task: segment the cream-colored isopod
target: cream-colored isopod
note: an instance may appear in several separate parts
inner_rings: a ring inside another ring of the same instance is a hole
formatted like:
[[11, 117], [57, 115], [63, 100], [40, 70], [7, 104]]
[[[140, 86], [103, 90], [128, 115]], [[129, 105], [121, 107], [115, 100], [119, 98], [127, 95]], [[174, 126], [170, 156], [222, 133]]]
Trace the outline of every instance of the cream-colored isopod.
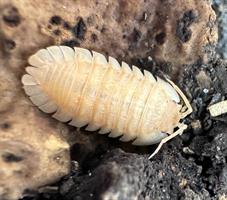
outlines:
[[[26, 69], [27, 73], [22, 78], [22, 82], [26, 93], [34, 104], [45, 113], [52, 113], [52, 116], [62, 122], [68, 122], [71, 126], [81, 127], [87, 125], [86, 130], [91, 131], [99, 130], [98, 133], [103, 134], [109, 134], [108, 137], [120, 137], [120, 140], [126, 142], [131, 141], [135, 145], [149, 145], [161, 142], [150, 158], [156, 154], [164, 143], [177, 135], [182, 133], [187, 126], [179, 121], [193, 111], [190, 104], [185, 96], [177, 86], [169, 80], [165, 81], [159, 78], [155, 78], [150, 72], [144, 70], [144, 74], [136, 67], [132, 65], [132, 69], [124, 62], [120, 65], [117, 60], [111, 57], [107, 60], [102, 54], [82, 48], [72, 48], [64, 46], [52, 46], [40, 50], [29, 58], [29, 65]], [[177, 131], [173, 131], [175, 127], [179, 127]]]

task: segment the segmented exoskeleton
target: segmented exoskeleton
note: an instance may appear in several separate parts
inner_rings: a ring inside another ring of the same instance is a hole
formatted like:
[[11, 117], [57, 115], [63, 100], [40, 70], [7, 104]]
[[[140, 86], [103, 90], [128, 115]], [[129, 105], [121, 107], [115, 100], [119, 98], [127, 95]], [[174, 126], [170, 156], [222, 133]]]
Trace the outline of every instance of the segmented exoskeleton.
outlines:
[[[144, 74], [136, 67], [132, 65], [132, 69], [124, 62], [120, 65], [116, 59], [109, 57], [108, 61], [102, 54], [81, 48], [72, 48], [64, 46], [52, 46], [45, 49], [40, 50], [29, 58], [29, 62], [30, 66], [26, 68], [27, 74], [23, 76], [22, 81], [26, 93], [30, 98], [33, 103], [46, 113], [53, 113], [53, 117], [62, 122], [67, 122], [71, 125], [78, 127], [88, 125], [85, 130], [92, 131], [100, 130], [97, 133], [104, 134], [109, 133], [108, 137], [120, 137], [120, 141], [131, 141], [135, 145], [148, 145], [161, 142], [152, 156], [161, 148], [162, 144], [179, 134], [181, 134], [187, 126], [179, 121], [193, 111], [185, 96], [177, 86], [169, 80], [165, 81], [159, 78], [155, 78], [150, 72], [144, 70]], [[175, 127], [179, 128], [176, 132], [172, 132]]]

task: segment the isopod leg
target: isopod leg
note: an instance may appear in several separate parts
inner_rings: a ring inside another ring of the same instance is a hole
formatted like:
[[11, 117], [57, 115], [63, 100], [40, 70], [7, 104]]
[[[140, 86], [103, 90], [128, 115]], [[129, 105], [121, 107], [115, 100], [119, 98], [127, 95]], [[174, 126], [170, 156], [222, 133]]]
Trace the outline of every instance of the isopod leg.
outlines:
[[181, 119], [185, 118], [186, 116], [190, 114], [193, 110], [187, 98], [186, 97], [177, 85], [176, 85], [171, 81], [168, 79], [167, 80], [178, 93], [180, 95], [184, 102], [187, 108], [187, 109], [186, 111], [182, 113]]
[[179, 124], [178, 127], [179, 129], [165, 138], [161, 140], [161, 141], [156, 149], [148, 159], [150, 159], [156, 155], [159, 151], [163, 145], [164, 144], [170, 140], [178, 135], [181, 135], [183, 132], [187, 127], [187, 125], [183, 124]]

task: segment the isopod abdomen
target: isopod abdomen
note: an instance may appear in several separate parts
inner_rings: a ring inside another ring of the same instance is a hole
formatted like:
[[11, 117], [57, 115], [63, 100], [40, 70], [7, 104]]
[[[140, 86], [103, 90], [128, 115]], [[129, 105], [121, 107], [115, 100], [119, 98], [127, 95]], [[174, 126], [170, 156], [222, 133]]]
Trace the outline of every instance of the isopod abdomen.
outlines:
[[[160, 145], [179, 134], [186, 128], [186, 125], [179, 123], [180, 119], [191, 113], [192, 109], [187, 99], [178, 87], [169, 80], [165, 81], [159, 78], [155, 78], [150, 72], [144, 70], [144, 74], [136, 67], [132, 65], [132, 69], [124, 62], [120, 65], [116, 59], [109, 57], [108, 61], [102, 54], [81, 48], [72, 48], [64, 46], [53, 46], [40, 50], [29, 58], [29, 62], [30, 66], [26, 68], [27, 73], [22, 78], [22, 82], [26, 93], [30, 98], [33, 103], [46, 113], [52, 113], [52, 116], [62, 122], [67, 122], [71, 125], [78, 127], [87, 125], [86, 130], [91, 131], [97, 131], [101, 134], [105, 134], [109, 133], [109, 137], [120, 137], [120, 141], [131, 141], [135, 145], [150, 145], [161, 141]], [[172, 132], [175, 127], [179, 128], [176, 132]]]

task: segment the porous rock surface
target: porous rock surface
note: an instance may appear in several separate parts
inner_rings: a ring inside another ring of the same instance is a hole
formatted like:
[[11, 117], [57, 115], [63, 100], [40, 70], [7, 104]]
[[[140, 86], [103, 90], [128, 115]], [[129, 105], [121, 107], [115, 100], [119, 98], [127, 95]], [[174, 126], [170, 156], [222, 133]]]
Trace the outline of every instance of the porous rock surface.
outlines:
[[55, 123], [49, 123], [46, 117], [40, 115], [34, 108], [24, 97], [20, 82], [13, 71], [4, 64], [4, 59], [0, 59], [0, 64], [0, 178], [0, 199], [8, 199], [13, 200], [22, 197], [23, 192], [28, 189], [36, 189], [41, 186], [57, 180], [68, 173], [70, 168], [69, 157], [69, 145], [61, 133], [64, 129], [59, 126]]
[[32, 111], [34, 108], [29, 108], [25, 101], [17, 101], [15, 106], [11, 105], [10, 110], [4, 114], [0, 113], [0, 177], [1, 175], [0, 184], [0, 199], [7, 199], [12, 200], [17, 199], [28, 190], [35, 190], [41, 186], [51, 183], [58, 180], [69, 172], [70, 168], [69, 155], [69, 145], [61, 135], [59, 131], [63, 129], [53, 124], [52, 125], [43, 117]]
[[[6, 56], [9, 51], [14, 55], [26, 58], [30, 54], [42, 47], [52, 44], [63, 44], [71, 46], [81, 46], [115, 57], [120, 61], [123, 60], [130, 63], [132, 59], [150, 56], [158, 62], [169, 64], [173, 69], [172, 73], [177, 72], [180, 65], [183, 64], [194, 63], [197, 59], [202, 59], [206, 60], [207, 54], [207, 46], [211, 45], [217, 41], [217, 32], [215, 24], [215, 14], [208, 1], [189, 0], [185, 1], [177, 0], [158, 1], [154, 0], [147, 1], [139, 0], [140, 1], [121, 0], [117, 1], [107, 0], [88, 1], [90, 0], [78, 1], [71, 0], [67, 1], [48, 1], [42, 4], [39, 0], [29, 1], [30, 0], [19, 1], [14, 0], [6, 1], [2, 0], [0, 5], [1, 21], [0, 20], [2, 44]], [[16, 61], [17, 58], [11, 58]]]
[[17, 8], [14, 7], [10, 4], [5, 5], [1, 0], [0, 5], [0, 178], [0, 199], [6, 199], [13, 200], [22, 197], [24, 193], [29, 190], [35, 190], [41, 186], [57, 181], [63, 176], [69, 173], [70, 168], [69, 145], [61, 132], [67, 132], [62, 126], [47, 119], [48, 117], [41, 114], [28, 100], [24, 94], [20, 80], [22, 73], [27, 62], [27, 56], [29, 53], [26, 48], [30, 49], [34, 44], [40, 45], [45, 38], [35, 38], [36, 34], [23, 34], [23, 30], [28, 27], [22, 23], [23, 19]]
[[[118, 149], [106, 153], [104, 157], [100, 159], [100, 163], [89, 173], [85, 175], [71, 178], [74, 184], [68, 187], [65, 186], [70, 184], [70, 179], [64, 182], [61, 189], [61, 192], [65, 199], [70, 199], [74, 198], [79, 199], [102, 199], [106, 200], [117, 199], [123, 200], [128, 199], [177, 199], [186, 195], [188, 189], [197, 185], [201, 184], [200, 175], [201, 171], [201, 167], [197, 166], [191, 161], [187, 160], [178, 154], [175, 154], [170, 151], [165, 151], [161, 157], [156, 157], [153, 161], [149, 161], [146, 156], [134, 154], [126, 153]], [[196, 191], [195, 193], [200, 196], [202, 195], [203, 191]], [[190, 177], [196, 178], [198, 182], [193, 182]], [[87, 161], [88, 165], [93, 160]], [[67, 187], [67, 190], [63, 189]]]

